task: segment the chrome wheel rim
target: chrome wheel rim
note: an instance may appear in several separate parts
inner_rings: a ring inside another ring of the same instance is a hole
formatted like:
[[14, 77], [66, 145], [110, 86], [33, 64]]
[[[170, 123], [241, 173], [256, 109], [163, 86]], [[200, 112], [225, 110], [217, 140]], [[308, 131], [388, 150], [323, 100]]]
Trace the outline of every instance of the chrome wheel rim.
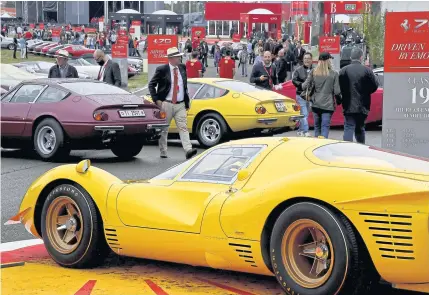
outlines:
[[56, 136], [54, 130], [49, 126], [45, 126], [40, 129], [40, 130], [37, 136], [37, 144], [39, 149], [43, 154], [47, 155], [53, 152], [55, 148], [56, 144]]
[[221, 133], [220, 125], [218, 121], [210, 118], [211, 119], [207, 119], [201, 124], [200, 133], [203, 139], [207, 142], [212, 143], [216, 142], [219, 138]]
[[68, 254], [74, 251], [79, 245], [82, 239], [83, 227], [83, 220], [81, 212], [75, 201], [70, 198], [65, 196], [62, 196], [55, 199], [48, 208], [46, 219], [46, 229], [49, 240], [55, 250], [63, 254]]
[[334, 253], [331, 239], [323, 227], [318, 223], [309, 219], [303, 219], [295, 221], [286, 230], [282, 240], [282, 260], [287, 272], [295, 282], [305, 288], [317, 288], [323, 285], [330, 277], [333, 269], [334, 261]]

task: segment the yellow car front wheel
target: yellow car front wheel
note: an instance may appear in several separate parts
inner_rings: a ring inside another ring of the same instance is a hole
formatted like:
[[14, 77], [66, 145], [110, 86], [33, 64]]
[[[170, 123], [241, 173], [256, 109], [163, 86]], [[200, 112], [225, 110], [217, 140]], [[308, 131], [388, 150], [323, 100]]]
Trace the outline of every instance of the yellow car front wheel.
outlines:
[[288, 294], [315, 295], [326, 295], [337, 294], [348, 295], [367, 294], [374, 281], [378, 281], [377, 277], [365, 247], [346, 218], [338, 215], [325, 207], [314, 203], [305, 202], [290, 206], [280, 215], [274, 226], [270, 243], [270, 251], [273, 270], [279, 283]]
[[90, 195], [80, 186], [76, 184], [63, 184], [54, 188], [49, 194], [43, 206], [41, 223], [42, 235], [46, 248], [51, 257], [61, 266], [75, 268], [83, 268], [95, 266], [103, 261], [108, 252], [108, 247], [104, 235], [101, 217]]

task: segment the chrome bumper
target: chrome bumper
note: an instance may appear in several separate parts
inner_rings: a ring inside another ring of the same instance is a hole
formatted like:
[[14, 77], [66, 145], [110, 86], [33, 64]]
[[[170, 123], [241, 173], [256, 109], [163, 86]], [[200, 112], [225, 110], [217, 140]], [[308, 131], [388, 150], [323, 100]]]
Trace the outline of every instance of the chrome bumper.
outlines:
[[93, 128], [97, 131], [122, 131], [124, 130], [124, 126], [116, 125], [118, 126], [96, 126]]
[[291, 116], [289, 119], [289, 121], [293, 121], [295, 122], [300, 120], [304, 118], [304, 115], [294, 115], [296, 116]]
[[258, 123], [263, 123], [269, 125], [267, 124], [272, 124], [278, 120], [277, 118], [267, 118], [265, 119], [258, 119]]
[[167, 129], [169, 128], [169, 124], [148, 124], [147, 127], [148, 130], [155, 130], [155, 132], [162, 131], [161, 129]]

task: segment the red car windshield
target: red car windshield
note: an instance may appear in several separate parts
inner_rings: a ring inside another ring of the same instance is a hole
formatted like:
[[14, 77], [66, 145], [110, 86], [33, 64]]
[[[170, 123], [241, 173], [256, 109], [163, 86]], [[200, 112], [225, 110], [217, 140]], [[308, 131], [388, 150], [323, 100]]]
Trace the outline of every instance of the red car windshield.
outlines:
[[67, 89], [80, 95], [107, 95], [111, 94], [114, 95], [119, 94], [124, 95], [131, 94], [131, 93], [118, 87], [114, 86], [105, 83], [89, 82], [83, 81], [81, 82], [67, 82], [61, 83], [61, 86]]
[[376, 166], [382, 169], [396, 169], [425, 173], [429, 173], [429, 159], [417, 157], [383, 149], [354, 143], [337, 143], [335, 144], [329, 144], [318, 148], [313, 151], [314, 155], [321, 160], [328, 162], [334, 165], [336, 163], [347, 164]]

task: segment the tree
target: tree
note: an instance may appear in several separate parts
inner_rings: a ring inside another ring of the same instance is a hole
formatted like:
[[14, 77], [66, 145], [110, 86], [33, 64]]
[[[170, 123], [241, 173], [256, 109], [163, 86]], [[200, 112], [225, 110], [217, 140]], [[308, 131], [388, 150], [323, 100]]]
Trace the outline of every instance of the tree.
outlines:
[[362, 14], [350, 22], [350, 27], [363, 34], [366, 46], [369, 54], [370, 64], [375, 64], [380, 65], [384, 64], [384, 44], [385, 22], [385, 13], [381, 13], [377, 14]]

